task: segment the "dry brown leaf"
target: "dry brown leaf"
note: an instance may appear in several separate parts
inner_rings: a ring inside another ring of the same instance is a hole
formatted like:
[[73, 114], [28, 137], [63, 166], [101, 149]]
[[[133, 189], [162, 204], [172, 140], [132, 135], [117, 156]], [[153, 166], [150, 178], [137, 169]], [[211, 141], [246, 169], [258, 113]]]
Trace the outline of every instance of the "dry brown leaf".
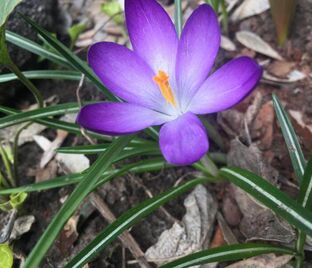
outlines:
[[236, 49], [236, 46], [228, 37], [221, 35], [221, 45], [220, 43], [221, 48], [225, 49], [223, 50], [232, 51], [236, 51], [237, 47]]
[[263, 72], [263, 79], [266, 80], [271, 81], [277, 83], [293, 83], [304, 79], [308, 76], [307, 75], [297, 70], [292, 70], [287, 76], [287, 78], [280, 78], [273, 76], [266, 71]]
[[273, 75], [282, 78], [286, 78], [288, 74], [292, 71], [296, 64], [294, 62], [278, 61], [273, 61], [273, 63], [268, 66], [268, 72]]
[[24, 216], [18, 217], [14, 223], [14, 226], [11, 234], [10, 237], [11, 240], [14, 240], [18, 238], [24, 234], [30, 231], [30, 230], [32, 226], [35, 221], [35, 217], [32, 215], [26, 215]]
[[255, 33], [248, 31], [240, 31], [236, 33], [236, 39], [242, 44], [248, 48], [253, 50], [259, 53], [278, 60], [283, 60], [283, 59], [276, 50], [274, 50], [271, 46]]
[[[81, 154], [64, 154], [56, 153], [55, 158], [58, 162], [62, 168], [66, 173], [78, 173], [83, 171], [87, 169], [90, 165], [90, 160], [85, 156]], [[51, 148], [51, 144], [52, 144], [48, 139], [43, 136], [38, 136], [38, 135], [34, 137], [35, 142], [45, 151], [49, 150]]]
[[234, 21], [238, 21], [252, 16], [257, 15], [262, 13], [270, 8], [270, 5], [268, 0], [256, 0], [258, 1], [252, 0], [245, 0], [234, 12], [231, 17], [232, 20]]
[[215, 231], [212, 241], [209, 248], [214, 248], [219, 247], [225, 244], [225, 240], [223, 234], [222, 229], [221, 229], [219, 224], [218, 224]]
[[148, 260], [152, 261], [159, 264], [167, 262], [171, 260], [191, 253], [206, 247], [210, 239], [217, 211], [217, 203], [203, 185], [198, 185], [184, 201], [184, 205], [186, 209], [186, 213], [182, 220], [181, 224], [177, 222], [168, 230], [164, 231], [159, 238], [158, 242], [147, 250], [145, 254]]
[[[291, 243], [295, 238], [295, 234], [291, 226], [286, 222], [280, 219], [267, 208], [265, 207], [245, 192], [236, 186], [232, 186], [235, 199], [243, 215], [243, 218], [240, 224], [240, 230], [248, 240], [253, 240], [276, 241], [283, 243]], [[276, 180], [279, 173], [269, 165], [263, 157], [263, 155], [255, 144], [251, 144], [249, 147], [243, 144], [238, 139], [232, 141], [230, 150], [228, 156], [228, 164], [231, 166], [235, 166], [246, 169], [270, 181], [274, 185], [276, 185]]]
[[273, 139], [274, 121], [275, 115], [273, 106], [271, 101], [269, 101], [262, 106], [257, 115], [252, 125], [251, 133], [252, 133], [253, 138], [255, 138], [259, 139], [259, 145], [260, 149], [265, 150], [269, 149], [271, 147]]

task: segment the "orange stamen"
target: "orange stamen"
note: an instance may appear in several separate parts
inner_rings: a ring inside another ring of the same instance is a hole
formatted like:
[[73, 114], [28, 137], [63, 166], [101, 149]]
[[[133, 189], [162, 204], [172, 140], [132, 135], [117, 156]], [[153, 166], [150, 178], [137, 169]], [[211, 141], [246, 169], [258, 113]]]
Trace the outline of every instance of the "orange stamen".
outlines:
[[154, 82], [158, 85], [161, 92], [161, 93], [167, 102], [174, 106], [176, 106], [176, 102], [171, 88], [169, 84], [169, 76], [163, 71], [159, 70], [158, 74], [157, 75], [153, 77]]

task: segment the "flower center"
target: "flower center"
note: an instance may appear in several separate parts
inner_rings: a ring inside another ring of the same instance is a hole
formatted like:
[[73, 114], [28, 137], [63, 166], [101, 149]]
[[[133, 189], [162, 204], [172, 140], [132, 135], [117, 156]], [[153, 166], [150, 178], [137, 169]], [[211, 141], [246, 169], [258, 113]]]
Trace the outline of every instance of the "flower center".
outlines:
[[169, 77], [167, 73], [161, 70], [159, 70], [157, 75], [153, 77], [153, 81], [157, 84], [161, 92], [161, 93], [167, 102], [168, 104], [169, 102], [172, 106], [176, 107], [176, 101], [173, 94], [172, 90], [169, 84]]

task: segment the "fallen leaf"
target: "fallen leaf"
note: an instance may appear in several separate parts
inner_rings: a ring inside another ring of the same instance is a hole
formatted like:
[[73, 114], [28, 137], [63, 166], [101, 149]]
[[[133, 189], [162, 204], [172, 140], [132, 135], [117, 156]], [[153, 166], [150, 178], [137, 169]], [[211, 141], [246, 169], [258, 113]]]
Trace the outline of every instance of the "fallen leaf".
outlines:
[[226, 222], [221, 213], [219, 213], [218, 211], [217, 216], [218, 223], [222, 231], [223, 236], [226, 243], [229, 244], [237, 244], [238, 242], [238, 241], [233, 233], [231, 229]]
[[287, 76], [292, 70], [294, 68], [296, 64], [294, 62], [278, 61], [273, 61], [273, 63], [268, 66], [268, 72], [271, 74], [280, 78], [286, 78]]
[[19, 217], [15, 220], [12, 232], [10, 236], [10, 240], [14, 240], [18, 238], [24, 234], [30, 231], [30, 230], [32, 226], [35, 221], [35, 217], [32, 215], [27, 215]]
[[40, 168], [35, 171], [35, 181], [37, 182], [35, 183], [49, 180], [55, 177], [56, 177], [58, 169], [58, 164], [56, 160], [54, 159], [52, 159], [44, 168]]
[[57, 130], [57, 135], [53, 142], [51, 143], [50, 143], [49, 147], [48, 147], [44, 149], [44, 153], [41, 158], [40, 164], [40, 168], [44, 168], [46, 165], [46, 164], [50, 162], [52, 158], [56, 155], [56, 149], [58, 149], [62, 144], [68, 135], [68, 132], [61, 130]]
[[207, 247], [211, 236], [217, 211], [217, 203], [203, 185], [198, 185], [184, 201], [184, 205], [186, 209], [186, 213], [182, 220], [182, 223], [175, 222], [171, 228], [171, 229], [164, 231], [160, 236], [158, 242], [147, 250], [145, 254], [148, 260], [160, 264], [164, 263]]
[[287, 77], [288, 78], [280, 78], [273, 76], [266, 71], [263, 71], [263, 79], [266, 80], [277, 83], [293, 83], [304, 79], [307, 77], [306, 74], [303, 73], [297, 70], [294, 70], [288, 74]]
[[[83, 171], [90, 167], [90, 161], [85, 155], [79, 154], [64, 154], [56, 153], [55, 155], [55, 159], [57, 160], [61, 167], [63, 172], [64, 171], [67, 173], [78, 173]], [[38, 135], [34, 137], [35, 142], [45, 151], [46, 151], [50, 150], [52, 142], [43, 136], [38, 136]]]
[[312, 135], [312, 124], [308, 124], [304, 122], [304, 120], [303, 113], [299, 111], [291, 110], [288, 111], [291, 116], [292, 117], [296, 120], [297, 124], [303, 128], [305, 128], [309, 130]]
[[222, 205], [222, 211], [227, 223], [232, 226], [238, 226], [241, 220], [242, 216], [242, 215], [236, 202], [231, 196], [227, 195], [226, 195], [223, 200]]
[[[295, 240], [295, 233], [291, 226], [285, 221], [280, 219], [268, 209], [245, 192], [232, 184], [232, 187], [235, 199], [243, 216], [240, 226], [240, 230], [248, 240], [277, 241], [281, 243], [289, 243]], [[258, 147], [254, 144], [247, 146], [243, 144], [237, 139], [231, 141], [230, 150], [228, 154], [228, 164], [231, 166], [235, 166], [246, 169], [268, 180], [271, 184], [276, 185], [276, 180], [278, 176], [278, 172], [267, 163]]]
[[225, 244], [225, 242], [222, 230], [219, 225], [217, 225], [214, 235], [214, 236], [211, 243], [210, 242], [210, 247], [208, 248], [214, 248], [219, 247]]
[[270, 5], [268, 0], [256, 0], [258, 1], [250, 0], [245, 0], [233, 13], [230, 20], [237, 21], [256, 15], [257, 15], [262, 13], [270, 8]]
[[272, 147], [271, 146], [273, 141], [274, 121], [275, 115], [273, 106], [271, 101], [269, 101], [264, 104], [260, 109], [252, 125], [251, 134], [252, 132], [252, 138], [255, 139], [259, 140], [259, 148], [262, 150], [267, 150]]
[[221, 45], [220, 43], [221, 48], [225, 49], [223, 50], [232, 51], [236, 51], [236, 46], [228, 37], [221, 35]]
[[236, 39], [242, 44], [248, 48], [253, 50], [259, 53], [278, 60], [283, 60], [283, 59], [279, 54], [278, 52], [273, 49], [270, 45], [257, 35], [255, 33], [248, 31], [240, 31], [236, 33]]
[[266, 255], [262, 255], [254, 257], [244, 260], [238, 262], [230, 265], [225, 268], [245, 268], [249, 267], [256, 268], [280, 268], [285, 266], [293, 257], [294, 256], [288, 255], [277, 256], [274, 254], [264, 254]]
[[[18, 146], [20, 146], [28, 142], [34, 141], [33, 140], [33, 136], [38, 134], [40, 133], [48, 127], [39, 124], [33, 123], [22, 131], [19, 137], [18, 144]], [[20, 124], [9, 127], [0, 130], [0, 139], [6, 141], [14, 142], [14, 139], [18, 130], [23, 126], [23, 124]]]

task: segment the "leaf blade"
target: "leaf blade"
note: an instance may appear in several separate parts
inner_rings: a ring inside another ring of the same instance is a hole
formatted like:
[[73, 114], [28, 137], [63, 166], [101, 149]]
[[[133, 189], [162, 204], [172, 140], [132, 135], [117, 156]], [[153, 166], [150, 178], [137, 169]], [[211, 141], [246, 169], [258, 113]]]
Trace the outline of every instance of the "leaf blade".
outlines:
[[238, 168], [226, 168], [228, 167], [220, 169], [220, 175], [228, 179], [228, 180], [248, 193], [266, 206], [285, 219], [291, 224], [310, 235], [312, 235], [312, 213], [308, 210], [304, 208], [295, 201], [290, 198], [284, 193], [278, 189], [262, 178], [246, 170]]
[[214, 262], [218, 262], [233, 261], [251, 257], [263, 254], [273, 253], [282, 254], [287, 254], [294, 255], [295, 253], [293, 250], [279, 246], [274, 246], [265, 244], [245, 243], [247, 244], [228, 245], [216, 248], [200, 251], [181, 258], [174, 261], [161, 266], [160, 268], [182, 268]]
[[299, 181], [303, 180], [302, 179], [305, 167], [305, 159], [299, 142], [296, 134], [288, 116], [277, 96], [274, 93], [272, 97], [273, 99], [273, 105], [276, 112], [277, 117], [280, 124], [281, 128], [287, 147], [291, 160], [295, 173]]
[[147, 200], [143, 202], [137, 206], [129, 210], [120, 216], [116, 221], [111, 224], [106, 228], [86, 247], [65, 266], [69, 268], [81, 267], [85, 264], [91, 259], [101, 250], [106, 246], [120, 234], [125, 230], [152, 212], [157, 208], [169, 200], [173, 199], [178, 195], [190, 189], [196, 185], [202, 183], [207, 182], [207, 179], [195, 179], [180, 186], [174, 188], [153, 198]]
[[93, 188], [100, 176], [111, 164], [116, 156], [119, 154], [132, 138], [132, 136], [125, 136], [115, 140], [107, 151], [99, 156], [95, 163], [89, 168], [89, 170], [82, 181], [78, 185], [73, 192], [67, 199], [62, 207], [47, 228], [29, 255], [26, 259], [24, 266], [25, 268], [38, 267], [41, 261], [52, 244], [60, 231], [81, 202]]

